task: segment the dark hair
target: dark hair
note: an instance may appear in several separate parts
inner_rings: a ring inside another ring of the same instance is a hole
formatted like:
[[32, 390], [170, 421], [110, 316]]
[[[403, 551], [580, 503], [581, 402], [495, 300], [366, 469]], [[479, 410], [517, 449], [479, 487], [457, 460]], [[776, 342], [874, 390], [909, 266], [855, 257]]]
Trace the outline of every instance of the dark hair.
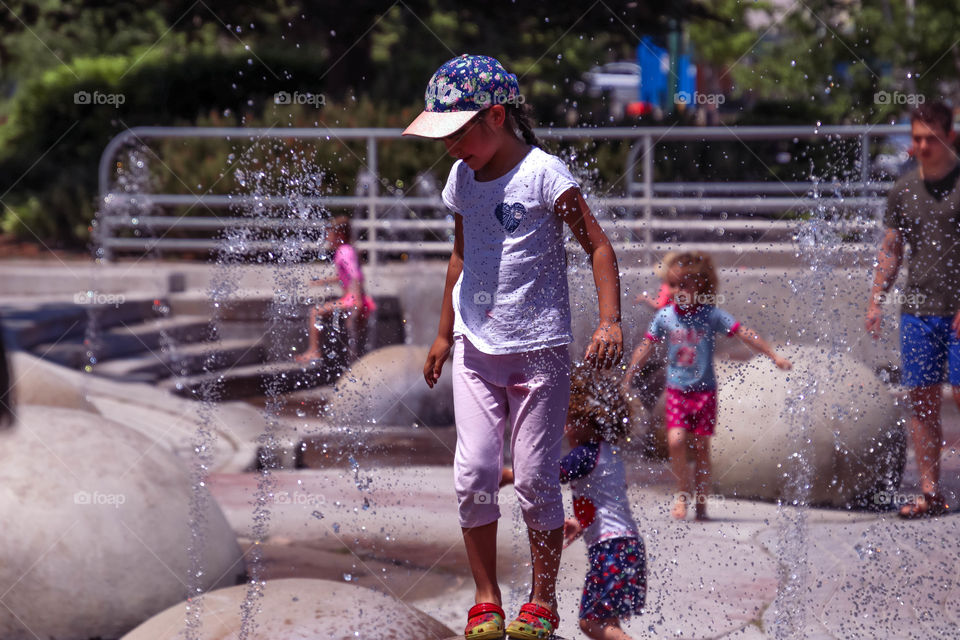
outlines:
[[627, 403], [621, 392], [617, 374], [619, 370], [609, 371], [599, 370], [583, 362], [573, 365], [571, 373], [571, 389], [567, 420], [571, 424], [590, 424], [598, 435], [607, 442], [615, 444], [629, 432], [630, 427]]
[[949, 134], [953, 128], [953, 114], [952, 110], [948, 105], [941, 101], [934, 101], [930, 102], [925, 102], [921, 104], [911, 112], [910, 119], [911, 124], [918, 121], [928, 125], [939, 125], [944, 132]]
[[350, 243], [352, 236], [351, 221], [349, 217], [345, 215], [340, 215], [330, 219], [330, 228], [341, 236], [345, 242]]
[[504, 105], [508, 118], [512, 121], [514, 133], [519, 133], [524, 142], [533, 146], [539, 146], [539, 142], [534, 132], [534, 121], [531, 107], [528, 104], [524, 103], [519, 105], [512, 104]]
[[699, 251], [681, 253], [674, 258], [670, 265], [670, 269], [677, 269], [682, 276], [692, 276], [697, 281], [697, 294], [704, 295], [715, 295], [718, 287], [718, 278], [711, 257], [707, 253]]

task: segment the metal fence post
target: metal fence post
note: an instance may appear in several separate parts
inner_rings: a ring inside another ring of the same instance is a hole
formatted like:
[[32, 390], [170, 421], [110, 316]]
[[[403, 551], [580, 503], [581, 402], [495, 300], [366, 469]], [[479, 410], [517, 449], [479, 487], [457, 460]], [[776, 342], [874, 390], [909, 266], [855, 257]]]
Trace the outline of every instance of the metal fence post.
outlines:
[[374, 268], [378, 267], [379, 257], [379, 251], [377, 247], [377, 231], [375, 222], [377, 218], [376, 207], [376, 199], [379, 195], [379, 186], [380, 178], [378, 169], [377, 150], [377, 142], [374, 136], [367, 137], [367, 168], [372, 174], [374, 179], [371, 185], [368, 196], [368, 208], [367, 215], [369, 223], [368, 230], [368, 240], [370, 244], [369, 261], [369, 267]]
[[[860, 137], [860, 180], [862, 185], [867, 185], [870, 179], [871, 172], [870, 169], [870, 148], [869, 131], [865, 131]], [[874, 206], [872, 218], [882, 225], [883, 216], [884, 210], [882, 206]]]
[[866, 185], [869, 181], [870, 177], [870, 146], [869, 133], [865, 132], [860, 137], [860, 142], [861, 146], [860, 151], [860, 181], [862, 185]]
[[[95, 245], [99, 245], [101, 253], [99, 257], [102, 262], [107, 263], [112, 262], [114, 257], [109, 240], [112, 238], [111, 220], [109, 214], [96, 221], [97, 227], [97, 231], [93, 238]], [[101, 209], [105, 209], [110, 206], [107, 198], [101, 198], [100, 203]], [[96, 249], [94, 249], [94, 255], [96, 259]]]
[[652, 232], [653, 210], [652, 204], [653, 192], [653, 141], [650, 135], [643, 136], [643, 184], [644, 196], [646, 200], [644, 207], [645, 230], [644, 234], [645, 250], [647, 262], [651, 267], [654, 263], [653, 261], [652, 248], [653, 244], [652, 237]]

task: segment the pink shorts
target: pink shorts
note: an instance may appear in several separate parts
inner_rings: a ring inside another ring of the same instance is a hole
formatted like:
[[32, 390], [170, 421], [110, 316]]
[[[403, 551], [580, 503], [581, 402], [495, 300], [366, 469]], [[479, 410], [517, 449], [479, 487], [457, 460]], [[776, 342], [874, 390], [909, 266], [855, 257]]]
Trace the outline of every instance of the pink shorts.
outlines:
[[346, 308], [358, 308], [363, 316], [367, 316], [377, 309], [376, 305], [372, 298], [368, 295], [364, 295], [362, 300], [358, 300], [356, 295], [352, 293], [348, 293], [340, 298], [338, 302]]
[[666, 426], [668, 430], [675, 428], [683, 428], [697, 435], [713, 436], [716, 424], [717, 410], [717, 390], [695, 391], [684, 391], [667, 388], [665, 400]]

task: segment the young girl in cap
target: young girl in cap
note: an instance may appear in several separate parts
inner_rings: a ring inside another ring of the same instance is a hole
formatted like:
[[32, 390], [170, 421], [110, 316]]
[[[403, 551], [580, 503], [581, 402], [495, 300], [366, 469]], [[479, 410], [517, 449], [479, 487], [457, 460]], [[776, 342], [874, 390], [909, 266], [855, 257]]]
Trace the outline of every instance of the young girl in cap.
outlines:
[[[634, 353], [623, 379], [622, 386], [626, 392], [635, 372], [643, 367], [653, 352], [653, 343], [667, 341], [667, 377], [665, 405], [668, 447], [674, 474], [678, 480], [678, 492], [671, 513], [675, 519], [685, 519], [691, 496], [695, 504], [695, 515], [698, 520], [706, 519], [706, 497], [710, 482], [710, 438], [715, 430], [717, 410], [716, 380], [713, 365], [715, 337], [719, 333], [737, 337], [751, 348], [771, 358], [779, 369], [791, 369], [791, 362], [776, 353], [769, 344], [753, 331], [742, 326], [728, 313], [716, 307], [717, 276], [711, 258], [702, 251], [677, 254], [668, 268], [667, 279], [673, 298], [672, 304], [663, 308], [655, 315], [644, 340]], [[694, 482], [690, 477], [687, 455], [688, 443], [694, 450]]]
[[[581, 195], [577, 183], [561, 160], [539, 149], [529, 120], [524, 114], [517, 79], [491, 57], [464, 55], [448, 61], [432, 76], [426, 92], [426, 108], [403, 133], [442, 140], [455, 159], [441, 198], [455, 214], [455, 241], [447, 272], [438, 335], [429, 351], [424, 368], [426, 383], [433, 387], [451, 350], [457, 439], [454, 470], [460, 522], [476, 590], [476, 605], [470, 609], [464, 637], [473, 640], [508, 637], [530, 640], [549, 638], [557, 627], [555, 584], [563, 542], [563, 507], [557, 472], [569, 393], [569, 358], [566, 347], [572, 340], [563, 235], [565, 222], [591, 259], [599, 302], [599, 324], [584, 355], [595, 366], [609, 368], [622, 357], [618, 270], [613, 249]], [[530, 598], [507, 628], [496, 572], [497, 522], [500, 516], [497, 498], [503, 463], [504, 432], [509, 423], [515, 474], [515, 487], [528, 531], [533, 571]]]

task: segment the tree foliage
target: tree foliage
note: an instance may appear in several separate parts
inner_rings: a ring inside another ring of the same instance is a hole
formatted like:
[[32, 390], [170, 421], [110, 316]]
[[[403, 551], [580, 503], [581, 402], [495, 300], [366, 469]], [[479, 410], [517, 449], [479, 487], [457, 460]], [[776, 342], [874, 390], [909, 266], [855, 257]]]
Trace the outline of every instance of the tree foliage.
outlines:
[[747, 3], [736, 0], [718, 0], [713, 9], [722, 20], [693, 24], [690, 32], [707, 59], [729, 66], [727, 72], [734, 80], [735, 91], [752, 102], [775, 102], [784, 113], [792, 111], [826, 122], [879, 123], [895, 119], [921, 99], [944, 99], [954, 102], [960, 97], [960, 41], [960, 0], [910, 3], [897, 0], [807, 0], [793, 4], [767, 0]]
[[[444, 60], [464, 52], [493, 54], [520, 77], [522, 91], [543, 125], [566, 126], [574, 112], [579, 125], [603, 125], [603, 113], [591, 111], [572, 88], [586, 70], [609, 61], [634, 59], [640, 38], [681, 30], [699, 63], [719, 69], [717, 79], [731, 95], [727, 108], [739, 122], [882, 122], [904, 112], [908, 95], [958, 98], [960, 0], [909, 3], [896, 0], [807, 0], [793, 4], [779, 0], [603, 0], [591, 3], [546, 3], [524, 0], [465, 3], [448, 0], [269, 0], [261, 3], [173, 0], [8, 0], [0, 14], [0, 179], [8, 214], [3, 225], [10, 230], [29, 218], [35, 232], [76, 244], [93, 213], [96, 159], [109, 138], [124, 128], [140, 124], [192, 124], [197, 123], [335, 126], [398, 123], [419, 109], [427, 79]], [[282, 89], [323, 94], [331, 107], [317, 113], [273, 109], [271, 94]], [[72, 99], [77, 91], [122, 93], [127, 100], [117, 108], [86, 108]], [[387, 144], [380, 166], [396, 168], [405, 178], [413, 166]], [[213, 175], [213, 165], [206, 161], [195, 171]]]
[[[462, 52], [494, 54], [521, 77], [525, 95], [545, 122], [562, 122], [571, 94], [568, 84], [592, 66], [614, 59], [630, 58], [641, 34], [665, 32], [671, 17], [708, 15], [705, 2], [690, 0], [551, 5], [529, 1], [462, 4], [451, 0], [378, 1], [374, 0], [273, 0], [252, 4], [214, 0], [192, 1], [11, 0], [0, 13], [0, 86], [6, 98], [0, 101], [0, 170], [7, 208], [3, 227], [71, 244], [81, 240], [93, 214], [97, 157], [112, 136], [128, 127], [146, 124], [189, 124], [213, 119], [223, 124], [262, 124], [286, 126], [312, 120], [316, 126], [369, 125], [396, 120], [399, 113], [412, 114], [419, 108], [427, 79], [441, 62]], [[269, 97], [281, 89], [323, 94], [330, 105], [368, 105], [352, 113], [331, 108], [313, 118], [287, 110], [278, 122]], [[77, 103], [77, 93], [123, 95], [122, 105]], [[207, 175], [211, 169], [205, 160], [185, 173]], [[380, 166], [407, 167], [386, 154]]]

